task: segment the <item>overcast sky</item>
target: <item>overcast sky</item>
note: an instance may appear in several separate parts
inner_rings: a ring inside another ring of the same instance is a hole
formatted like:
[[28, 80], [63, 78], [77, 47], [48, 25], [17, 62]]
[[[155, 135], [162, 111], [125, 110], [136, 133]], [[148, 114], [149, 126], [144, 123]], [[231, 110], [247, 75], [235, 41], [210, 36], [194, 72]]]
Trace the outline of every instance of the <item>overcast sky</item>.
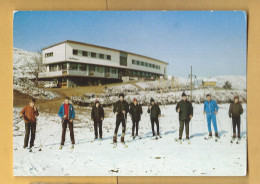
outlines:
[[14, 13], [14, 47], [30, 51], [38, 51], [47, 46], [66, 40], [71, 40], [83, 42], [127, 51], [159, 59], [169, 63], [167, 71], [168, 75], [172, 75], [178, 77], [188, 77], [191, 64], [193, 67], [194, 74], [200, 77], [223, 75], [246, 75], [247, 34], [247, 28], [246, 13], [241, 11], [61, 11], [25, 11]]

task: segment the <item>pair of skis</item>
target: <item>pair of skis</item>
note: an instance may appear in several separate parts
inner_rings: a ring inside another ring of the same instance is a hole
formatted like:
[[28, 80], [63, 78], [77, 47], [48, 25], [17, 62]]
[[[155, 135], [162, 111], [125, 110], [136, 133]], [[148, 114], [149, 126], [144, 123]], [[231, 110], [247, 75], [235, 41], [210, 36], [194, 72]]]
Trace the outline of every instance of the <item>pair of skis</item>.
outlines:
[[241, 138], [237, 138], [237, 141], [236, 138], [232, 138], [230, 142], [232, 145], [235, 141], [237, 143], [235, 144], [240, 144]]
[[[209, 140], [214, 138], [211, 136], [207, 136], [209, 137], [204, 137], [205, 140]], [[220, 138], [221, 137], [215, 137], [215, 142], [219, 142]]]
[[182, 139], [176, 138], [174, 139], [176, 143], [177, 141], [180, 145], [181, 144], [186, 141], [189, 145], [191, 143], [190, 139]]
[[[59, 150], [62, 150], [63, 149], [63, 145], [62, 144], [59, 148]], [[72, 151], [74, 149], [74, 145], [73, 144], [70, 148]]]
[[[116, 148], [118, 144], [117, 142], [113, 142], [112, 145], [113, 143], [113, 148]], [[128, 145], [124, 142], [119, 142], [123, 145], [124, 145], [125, 148], [128, 148]]]
[[160, 135], [156, 135], [158, 136], [154, 136], [150, 139], [153, 140], [158, 140], [163, 137]]

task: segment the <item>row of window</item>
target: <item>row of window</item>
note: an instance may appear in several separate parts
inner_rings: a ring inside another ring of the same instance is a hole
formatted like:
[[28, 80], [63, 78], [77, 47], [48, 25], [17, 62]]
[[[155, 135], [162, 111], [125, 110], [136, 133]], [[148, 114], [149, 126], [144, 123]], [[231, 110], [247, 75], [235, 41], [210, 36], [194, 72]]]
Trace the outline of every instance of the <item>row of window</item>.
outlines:
[[160, 76], [157, 74], [146, 72], [132, 70], [130, 73], [130, 75], [134, 76], [143, 77], [156, 77]]
[[132, 64], [139, 65], [152, 68], [159, 69], [160, 69], [160, 66], [158, 65], [153, 64], [141, 61], [137, 60], [132, 60]]
[[[111, 71], [112, 74], [116, 74], [118, 69], [114, 68], [107, 67], [95, 65], [89, 65], [89, 69], [90, 73], [93, 72], [103, 73], [105, 70], [108, 74]], [[70, 63], [69, 66], [69, 70], [82, 71], [87, 71], [87, 64]], [[49, 71], [52, 72], [56, 71], [67, 70], [67, 63], [64, 63], [60, 64], [53, 64], [49, 65]]]
[[45, 53], [45, 58], [50, 57], [54, 56], [53, 55], [53, 52], [49, 52], [51, 53]]
[[111, 55], [107, 55], [99, 53], [85, 51], [81, 50], [73, 49], [73, 55], [82, 56], [96, 58], [102, 59], [111, 60]]

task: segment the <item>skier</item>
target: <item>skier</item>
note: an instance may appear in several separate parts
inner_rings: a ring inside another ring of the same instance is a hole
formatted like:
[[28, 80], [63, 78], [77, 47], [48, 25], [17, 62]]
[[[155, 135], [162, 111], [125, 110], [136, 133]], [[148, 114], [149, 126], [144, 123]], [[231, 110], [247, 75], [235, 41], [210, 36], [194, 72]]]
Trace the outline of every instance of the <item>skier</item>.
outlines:
[[69, 126], [70, 134], [70, 136], [72, 144], [71, 149], [75, 148], [74, 147], [75, 142], [73, 126], [73, 120], [75, 117], [75, 111], [73, 106], [69, 102], [69, 97], [66, 97], [63, 104], [60, 106], [58, 114], [61, 117], [62, 121], [62, 135], [60, 149], [62, 149], [64, 145], [66, 132], [67, 126]]
[[206, 113], [208, 128], [209, 134], [209, 138], [212, 138], [211, 121], [212, 121], [215, 133], [215, 137], [218, 138], [219, 138], [218, 134], [218, 130], [217, 125], [216, 116], [218, 112], [218, 108], [219, 109], [216, 101], [212, 99], [210, 94], [207, 94], [206, 97], [206, 99], [204, 103], [204, 109], [203, 114], [205, 115]]
[[183, 140], [182, 139], [182, 137], [184, 126], [185, 124], [186, 138], [188, 141], [189, 139], [189, 123], [193, 116], [193, 107], [191, 103], [187, 100], [187, 96], [184, 91], [182, 94], [182, 100], [178, 102], [177, 106], [176, 107], [176, 112], [180, 113], [179, 114], [179, 124], [180, 122], [179, 131], [179, 141]]
[[35, 105], [35, 99], [30, 99], [29, 101], [29, 105], [27, 105], [22, 109], [20, 113], [20, 117], [24, 119], [25, 125], [25, 130], [24, 145], [23, 147], [24, 149], [28, 147], [28, 143], [30, 134], [31, 134], [30, 140], [30, 144], [29, 148], [31, 149], [34, 145], [35, 136], [36, 132], [36, 126], [37, 116], [39, 115], [37, 107]]
[[238, 140], [240, 140], [241, 139], [240, 134], [240, 123], [241, 119], [240, 116], [243, 112], [243, 108], [240, 102], [239, 101], [239, 97], [237, 96], [234, 97], [234, 102], [230, 104], [229, 111], [229, 117], [232, 118], [233, 131], [233, 135], [232, 139], [233, 141], [236, 137], [236, 128], [237, 126]]
[[117, 143], [117, 133], [120, 125], [122, 122], [122, 129], [121, 142], [124, 143], [124, 139], [126, 128], [127, 114], [129, 111], [129, 107], [128, 103], [124, 100], [124, 94], [122, 93], [119, 94], [119, 99], [114, 105], [113, 111], [116, 115], [116, 125], [113, 138], [113, 143]]
[[152, 97], [150, 100], [150, 104], [148, 108], [148, 111], [146, 112], [150, 113], [150, 117], [151, 123], [152, 128], [153, 136], [155, 136], [154, 125], [154, 123], [156, 123], [157, 129], [157, 136], [160, 136], [159, 129], [159, 119], [161, 115], [161, 111], [159, 106], [156, 102], [155, 104], [155, 101]]
[[[133, 123], [132, 126], [132, 135], [135, 140], [136, 135], [137, 137], [138, 135], [138, 131], [139, 121], [141, 120], [141, 116], [143, 112], [142, 110], [142, 106], [139, 104], [138, 103], [137, 99], [135, 98], [134, 97], [133, 101], [130, 106], [129, 114], [131, 115], [132, 123]], [[134, 133], [136, 127], [136, 134], [134, 137]]]
[[104, 110], [102, 106], [101, 106], [99, 101], [97, 100], [96, 100], [91, 112], [91, 118], [94, 122], [95, 138], [96, 140], [98, 137], [98, 128], [99, 130], [99, 138], [102, 139], [102, 122], [104, 119]]

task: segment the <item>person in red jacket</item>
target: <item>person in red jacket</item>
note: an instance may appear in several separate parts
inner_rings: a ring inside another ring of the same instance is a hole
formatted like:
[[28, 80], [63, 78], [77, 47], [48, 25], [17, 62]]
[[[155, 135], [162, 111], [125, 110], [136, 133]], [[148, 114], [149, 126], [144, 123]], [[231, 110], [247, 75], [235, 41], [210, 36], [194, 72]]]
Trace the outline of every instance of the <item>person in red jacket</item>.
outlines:
[[24, 119], [25, 125], [25, 133], [24, 144], [23, 148], [27, 148], [28, 147], [28, 143], [30, 134], [31, 134], [30, 143], [30, 147], [31, 149], [34, 145], [35, 136], [36, 132], [36, 118], [39, 114], [36, 106], [35, 105], [35, 99], [31, 99], [30, 98], [29, 105], [27, 105], [22, 109], [20, 113], [20, 117]]

